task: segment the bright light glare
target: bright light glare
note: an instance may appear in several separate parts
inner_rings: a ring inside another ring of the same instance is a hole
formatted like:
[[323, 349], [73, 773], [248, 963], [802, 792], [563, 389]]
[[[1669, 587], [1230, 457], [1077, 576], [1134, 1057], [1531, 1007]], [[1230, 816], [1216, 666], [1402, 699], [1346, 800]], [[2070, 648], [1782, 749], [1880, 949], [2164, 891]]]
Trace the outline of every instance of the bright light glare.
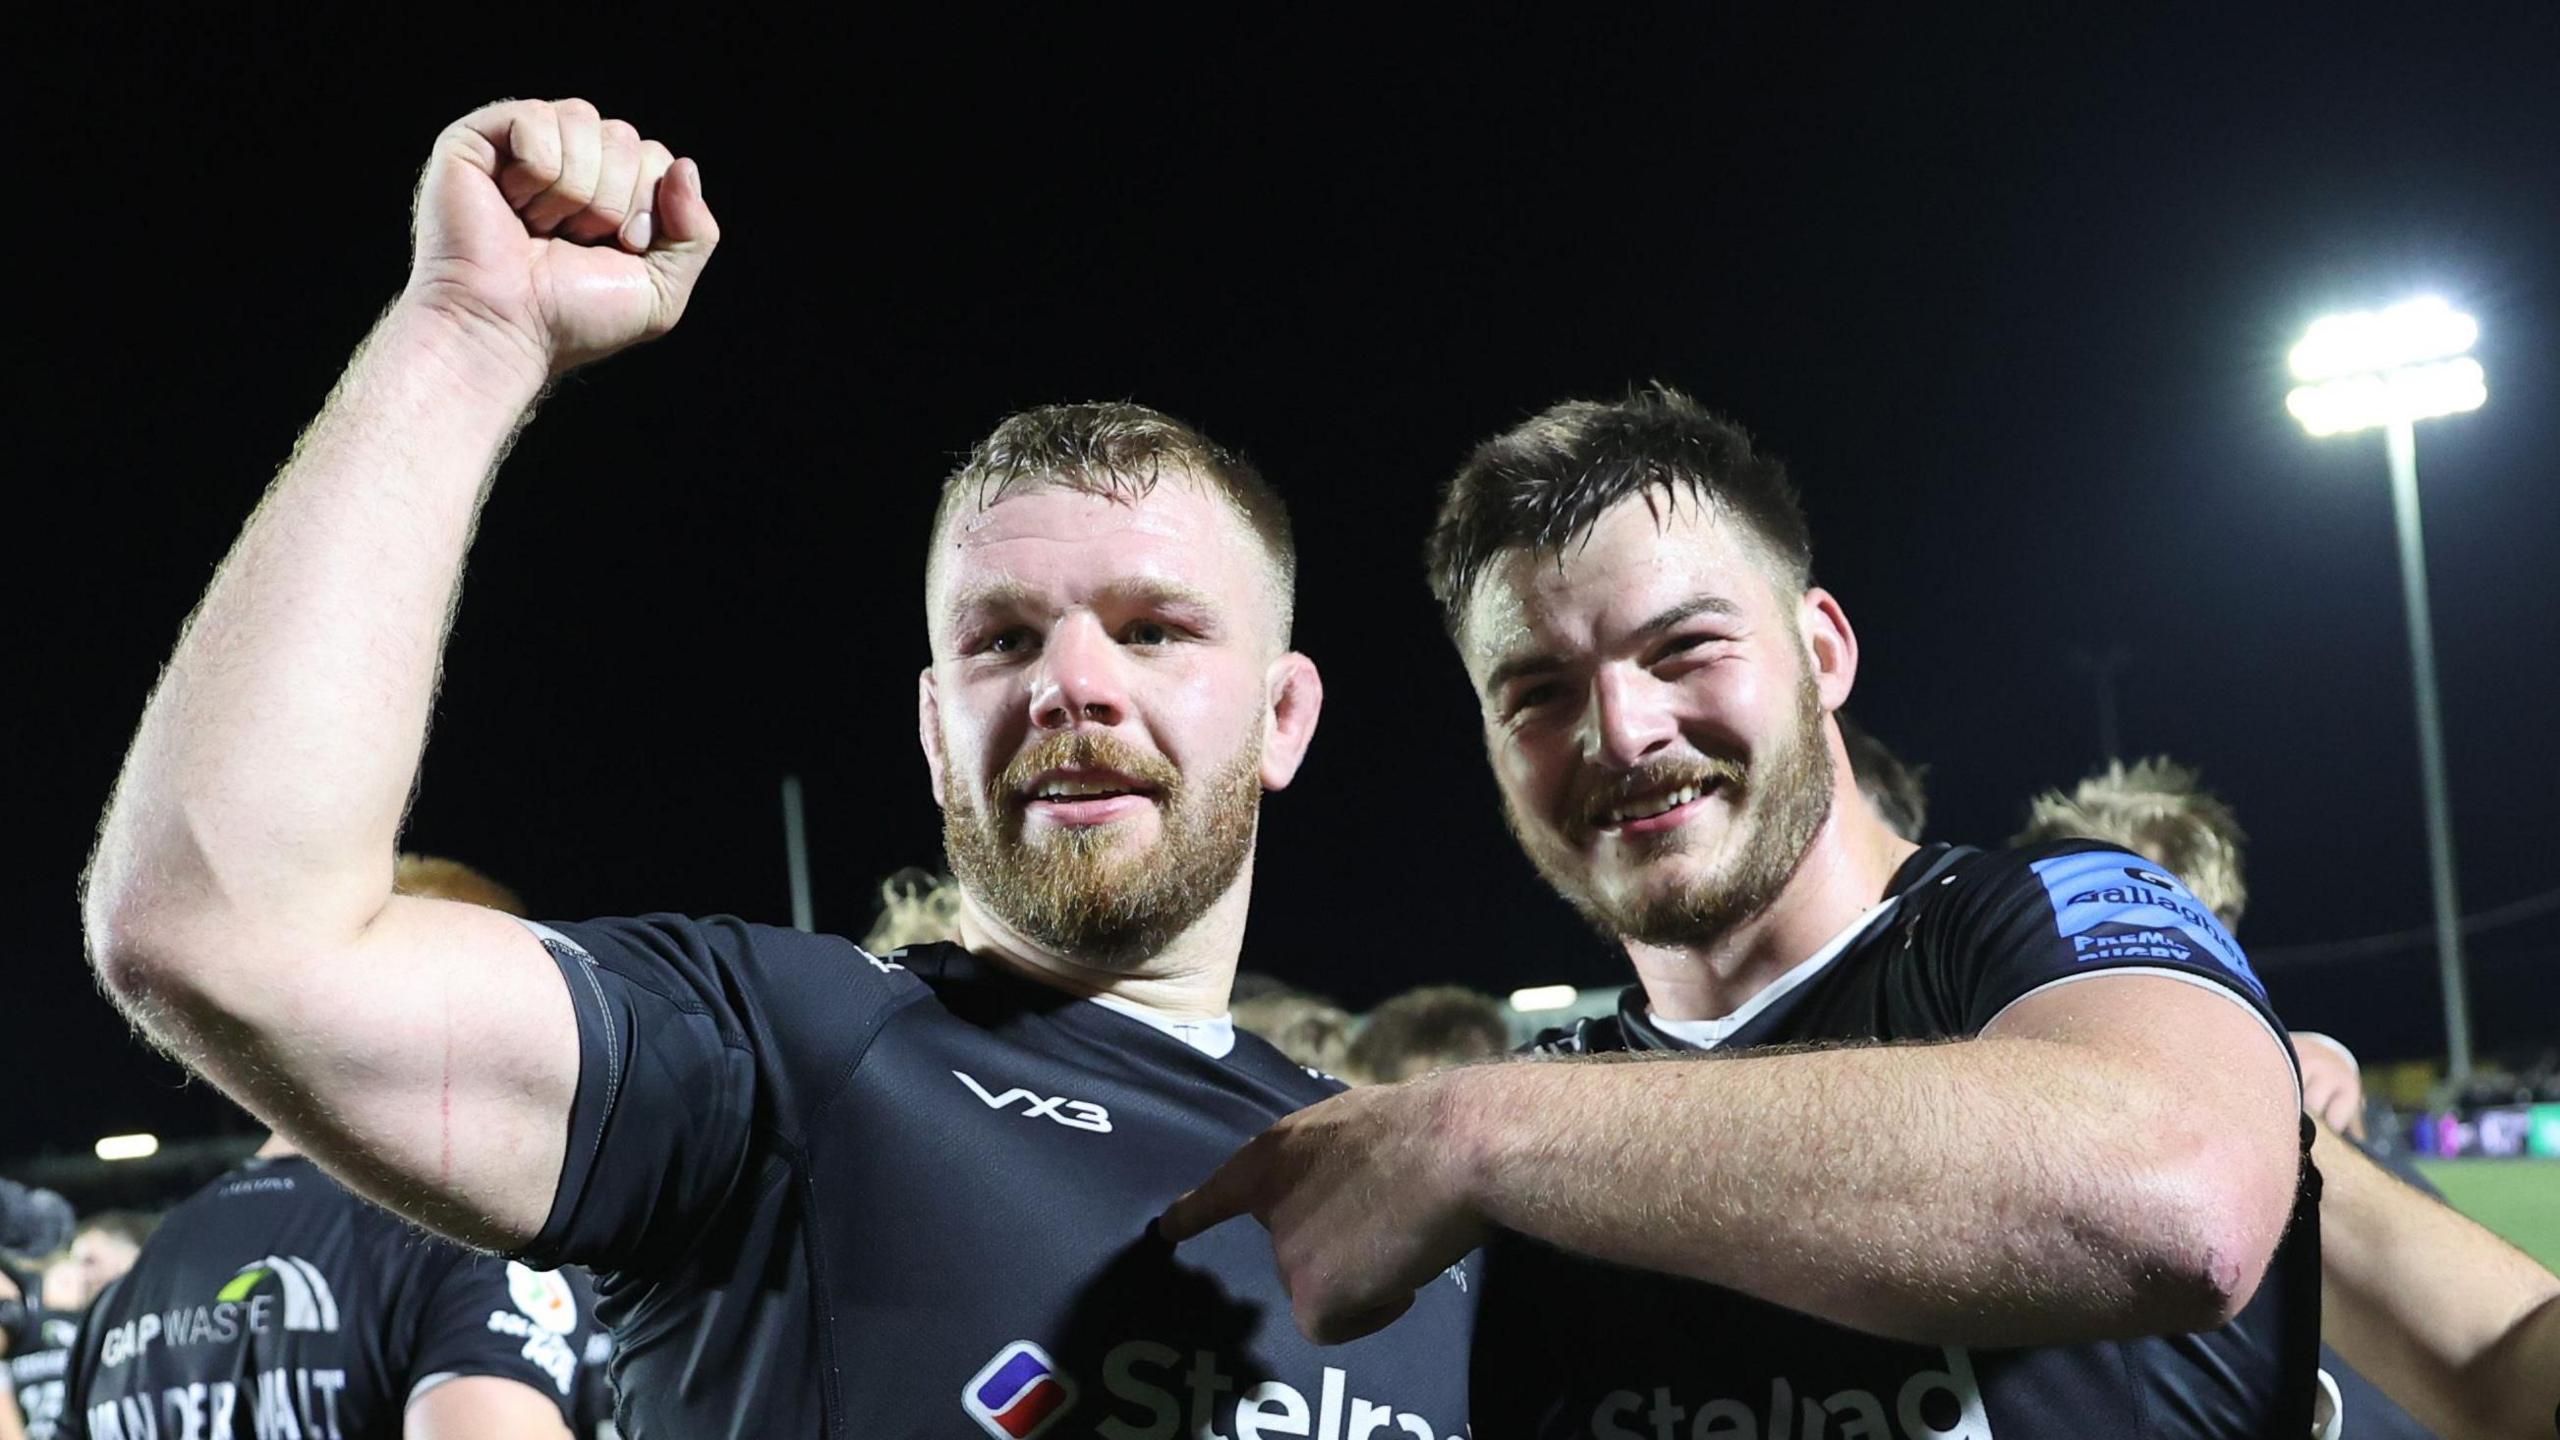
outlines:
[[2287, 397], [2287, 407], [2312, 436], [2327, 436], [2373, 428], [2399, 421], [2413, 421], [2476, 410], [2486, 402], [2485, 374], [2478, 361], [2465, 356], [2376, 373], [2358, 373], [2294, 389]]
[[1515, 1012], [1528, 1013], [1565, 1009], [1573, 1005], [1579, 998], [1579, 992], [1575, 986], [1559, 984], [1516, 989], [1509, 997], [1510, 1006]]
[[2478, 325], [2473, 317], [2456, 311], [2440, 297], [2419, 297], [2377, 312], [2362, 312], [2325, 317], [2315, 322], [2289, 357], [2295, 378], [2308, 382], [2388, 369], [2463, 354], [2478, 340]]
[[97, 1158], [104, 1161], [132, 1160], [146, 1158], [156, 1154], [160, 1147], [155, 1135], [145, 1133], [104, 1137], [98, 1140], [94, 1148]]

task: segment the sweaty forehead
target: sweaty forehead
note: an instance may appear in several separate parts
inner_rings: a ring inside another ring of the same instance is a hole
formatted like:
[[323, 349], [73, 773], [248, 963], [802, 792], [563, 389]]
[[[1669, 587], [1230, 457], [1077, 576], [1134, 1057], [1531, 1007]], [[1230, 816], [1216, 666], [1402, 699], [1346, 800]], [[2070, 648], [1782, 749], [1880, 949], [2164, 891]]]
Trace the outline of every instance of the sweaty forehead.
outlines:
[[1265, 566], [1258, 542], [1232, 507], [1187, 483], [1161, 483], [1140, 497], [1098, 495], [1057, 486], [1009, 495], [984, 509], [971, 505], [958, 508], [937, 530], [928, 569], [928, 617], [938, 626], [973, 595], [1001, 592], [1069, 605], [1131, 582], [1153, 582], [1200, 593], [1223, 605], [1244, 609], [1261, 599]]
[[1525, 650], [1570, 649], [1597, 643], [1702, 597], [1721, 597], [1747, 614], [1764, 614], [1777, 598], [1770, 561], [1740, 528], [1693, 504], [1658, 512], [1635, 497], [1606, 512], [1589, 533], [1557, 552], [1517, 546], [1502, 551], [1487, 565], [1470, 592], [1459, 642], [1468, 668], [1478, 675]]

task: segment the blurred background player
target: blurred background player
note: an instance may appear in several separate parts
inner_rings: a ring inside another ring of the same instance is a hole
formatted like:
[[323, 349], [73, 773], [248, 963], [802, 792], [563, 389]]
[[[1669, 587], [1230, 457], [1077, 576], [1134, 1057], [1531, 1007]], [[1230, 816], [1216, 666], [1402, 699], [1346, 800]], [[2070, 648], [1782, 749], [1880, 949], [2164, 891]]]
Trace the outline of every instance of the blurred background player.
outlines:
[[1365, 1017], [1348, 1048], [1348, 1065], [1361, 1083], [1390, 1084], [1426, 1073], [1504, 1055], [1512, 1049], [1508, 1016], [1498, 1000], [1459, 985], [1418, 987], [1381, 1003]]
[[1927, 815], [1926, 784], [1929, 766], [1910, 764], [1844, 711], [1835, 715], [1848, 761], [1859, 791], [1887, 828], [1904, 840], [1918, 844], [1925, 830]]
[[[1348, 1058], [1360, 1021], [1340, 1005], [1323, 996], [1299, 991], [1267, 977], [1241, 974], [1231, 1012], [1237, 1027], [1261, 1037], [1299, 1066], [1352, 1083], [1363, 1083]], [[1258, 982], [1248, 994], [1247, 979]]]
[[885, 956], [914, 945], [951, 942], [957, 938], [960, 894], [956, 880], [920, 868], [910, 867], [897, 871], [880, 884], [880, 912], [861, 943], [870, 954]]
[[560, 1279], [429, 1237], [347, 1191], [278, 1138], [171, 1211], [125, 1274], [90, 1309], [70, 1359], [60, 1434], [68, 1440], [157, 1440], [178, 1435], [223, 1440], [284, 1435], [359, 1440], [556, 1440], [568, 1435], [580, 1364], [572, 1344], [580, 1309]]
[[41, 1264], [35, 1292], [13, 1307], [12, 1323], [0, 1327], [0, 1355], [5, 1355], [8, 1384], [0, 1387], [0, 1440], [21, 1434], [28, 1440], [53, 1440], [60, 1432], [66, 1405], [66, 1375], [81, 1318], [96, 1298], [131, 1269], [140, 1248], [157, 1223], [155, 1217], [129, 1211], [105, 1211], [82, 1219], [65, 1251]]

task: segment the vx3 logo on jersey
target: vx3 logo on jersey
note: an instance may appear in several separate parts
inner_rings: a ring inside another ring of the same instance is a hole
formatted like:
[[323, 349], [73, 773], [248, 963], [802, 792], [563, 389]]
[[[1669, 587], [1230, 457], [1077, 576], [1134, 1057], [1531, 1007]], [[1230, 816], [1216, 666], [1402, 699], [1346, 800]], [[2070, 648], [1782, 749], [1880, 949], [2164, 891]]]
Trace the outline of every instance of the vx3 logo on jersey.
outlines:
[[998, 1092], [991, 1091], [965, 1072], [954, 1070], [953, 1074], [990, 1109], [1007, 1110], [1022, 1101], [1024, 1118], [1044, 1117], [1068, 1127], [1095, 1133], [1110, 1133], [1112, 1126], [1107, 1109], [1099, 1104], [1060, 1097], [1042, 1097], [1029, 1090], [1017, 1087]]

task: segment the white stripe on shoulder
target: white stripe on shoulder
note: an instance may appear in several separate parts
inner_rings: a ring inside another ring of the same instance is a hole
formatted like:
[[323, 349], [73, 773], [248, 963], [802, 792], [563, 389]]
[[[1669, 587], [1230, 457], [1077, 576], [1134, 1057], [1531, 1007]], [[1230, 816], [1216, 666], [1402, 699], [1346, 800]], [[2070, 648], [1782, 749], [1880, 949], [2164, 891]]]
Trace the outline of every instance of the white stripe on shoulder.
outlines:
[[1983, 1028], [1987, 1032], [2010, 1009], [2027, 1000], [2056, 989], [2094, 979], [2121, 976], [2145, 976], [2169, 979], [2193, 986], [2221, 996], [2247, 1013], [2278, 1046], [2295, 1081], [2297, 1106], [2302, 1100], [2302, 1087], [2297, 1060], [2284, 1037], [2261, 1012], [2230, 987], [2189, 972], [2161, 967], [2127, 966], [2093, 969], [2047, 981], [2014, 998], [1989, 1020]]
[[569, 936], [551, 927], [535, 921], [518, 917], [510, 917], [517, 918], [518, 922], [542, 940], [560, 945], [578, 955], [593, 959], [585, 947]]

